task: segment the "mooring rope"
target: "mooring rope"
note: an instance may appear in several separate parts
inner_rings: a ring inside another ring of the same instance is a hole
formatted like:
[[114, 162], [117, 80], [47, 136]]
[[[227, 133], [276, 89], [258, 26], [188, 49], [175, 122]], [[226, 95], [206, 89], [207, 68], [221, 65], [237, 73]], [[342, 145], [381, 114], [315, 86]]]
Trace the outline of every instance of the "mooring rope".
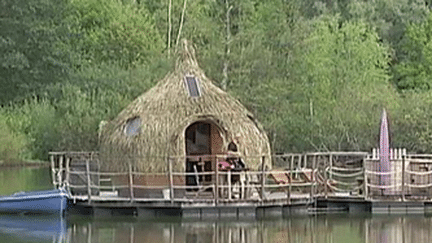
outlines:
[[416, 175], [424, 176], [422, 175], [432, 175], [432, 171], [426, 172], [419, 172], [408, 170], [405, 171], [409, 174]]
[[401, 182], [400, 184], [386, 185], [376, 185], [368, 183], [365, 185], [368, 187], [383, 189], [388, 189], [397, 187], [401, 187], [402, 186]]
[[432, 187], [432, 183], [428, 183], [430, 184], [419, 185], [411, 184], [406, 184], [407, 187], [418, 188], [425, 188]]
[[329, 174], [334, 175], [338, 177], [343, 177], [347, 178], [352, 177], [362, 176], [363, 174], [362, 170], [361, 172], [360, 172], [348, 174], [344, 174], [331, 171], [328, 171]]
[[366, 170], [365, 171], [366, 174], [379, 175], [392, 175], [397, 174], [402, 172], [392, 171], [394, 172], [378, 172]]
[[[361, 171], [364, 169], [362, 168], [350, 168], [336, 167], [332, 166], [334, 167], [331, 167], [331, 171], [332, 170], [343, 171]], [[330, 168], [330, 167], [327, 167], [329, 168]]]

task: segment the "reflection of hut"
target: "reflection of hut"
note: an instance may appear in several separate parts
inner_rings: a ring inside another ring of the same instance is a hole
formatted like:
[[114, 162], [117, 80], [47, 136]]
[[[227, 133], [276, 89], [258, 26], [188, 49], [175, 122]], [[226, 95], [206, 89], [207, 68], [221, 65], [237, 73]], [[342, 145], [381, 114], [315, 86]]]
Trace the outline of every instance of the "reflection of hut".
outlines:
[[[128, 106], [111, 122], [103, 128], [101, 142], [101, 156], [102, 162], [109, 170], [126, 171], [130, 162], [135, 170], [146, 172], [163, 172], [167, 165], [167, 157], [175, 158], [174, 165], [175, 170], [180, 171], [190, 170], [186, 156], [197, 155], [216, 155], [226, 153], [228, 145], [236, 136], [241, 136], [238, 148], [249, 168], [258, 168], [261, 164], [261, 156], [267, 156], [266, 163], [270, 167], [270, 148], [268, 138], [262, 128], [248, 110], [236, 100], [213, 84], [198, 66], [194, 56], [194, 50], [185, 42], [174, 71], [170, 73], [154, 87], [136, 99]], [[206, 170], [215, 170], [215, 159], [212, 159], [211, 163], [206, 165]]]

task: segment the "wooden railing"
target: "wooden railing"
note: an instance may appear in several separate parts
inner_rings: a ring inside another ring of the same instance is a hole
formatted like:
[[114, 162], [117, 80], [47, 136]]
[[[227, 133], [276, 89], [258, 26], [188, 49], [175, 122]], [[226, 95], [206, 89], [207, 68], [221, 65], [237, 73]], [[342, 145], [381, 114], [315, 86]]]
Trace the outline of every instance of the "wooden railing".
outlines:
[[[137, 171], [130, 165], [127, 169], [120, 172], [102, 171], [98, 154], [94, 152], [64, 152], [50, 153], [51, 159], [53, 184], [57, 187], [66, 187], [71, 193], [75, 199], [81, 199], [90, 201], [110, 200], [140, 202], [145, 201], [162, 201], [170, 203], [186, 203], [203, 202], [216, 204], [237, 203], [241, 202], [262, 203], [279, 201], [289, 204], [300, 202], [312, 202], [315, 197], [354, 197], [368, 199], [374, 199], [382, 197], [400, 197], [404, 199], [413, 199], [432, 200], [432, 155], [407, 154], [402, 150], [394, 150], [392, 154], [391, 160], [393, 170], [386, 172], [379, 171], [379, 160], [377, 150], [370, 154], [363, 152], [338, 152], [272, 155], [271, 169], [266, 166], [268, 158], [261, 156], [261, 165], [256, 168], [250, 168], [228, 171], [220, 170], [218, 166], [212, 166], [211, 170], [206, 171], [204, 167], [187, 171], [179, 169], [185, 167], [185, 163], [188, 157], [174, 157], [166, 158], [166, 168], [161, 172], [143, 172]], [[217, 164], [226, 158], [222, 156], [204, 156]], [[384, 185], [379, 180], [384, 177], [388, 178], [388, 183]], [[205, 161], [198, 158], [194, 155], [194, 161]], [[247, 163], [249, 158], [242, 158]], [[180, 160], [183, 164], [178, 166]]]
[[[282, 160], [290, 161], [284, 169], [278, 170], [270, 170], [266, 164], [266, 157], [261, 156], [261, 165], [254, 169], [248, 168], [227, 171], [221, 170], [216, 165], [214, 170], [208, 171], [201, 169], [190, 172], [173, 169], [179, 167], [172, 163], [180, 158], [167, 158], [166, 170], [162, 172], [136, 172], [130, 165], [128, 171], [117, 172], [107, 171], [102, 171], [97, 153], [62, 152], [50, 153], [51, 159], [53, 184], [58, 187], [62, 186], [68, 189], [75, 199], [82, 199], [91, 202], [97, 200], [111, 200], [139, 202], [144, 201], [162, 201], [174, 203], [179, 202], [211, 202], [215, 204], [226, 203], [246, 202], [261, 203], [272, 201], [285, 201], [292, 203], [301, 200], [310, 200], [315, 196], [317, 184], [315, 175], [316, 171], [296, 163], [292, 158], [299, 155], [282, 155], [276, 157]], [[289, 183], [279, 184], [273, 180], [271, 176], [279, 173], [297, 179]], [[222, 156], [213, 156], [216, 163], [226, 158]], [[309, 174], [309, 179], [300, 179], [306, 170]], [[193, 178], [192, 183], [186, 180]], [[186, 157], [179, 161], [187, 161]], [[243, 158], [246, 162], [249, 158]]]

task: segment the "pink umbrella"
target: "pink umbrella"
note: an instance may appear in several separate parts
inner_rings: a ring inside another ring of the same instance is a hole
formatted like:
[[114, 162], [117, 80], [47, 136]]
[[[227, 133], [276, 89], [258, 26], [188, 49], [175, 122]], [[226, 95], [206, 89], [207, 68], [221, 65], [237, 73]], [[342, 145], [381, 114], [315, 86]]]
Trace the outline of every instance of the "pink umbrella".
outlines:
[[[389, 132], [387, 116], [385, 109], [383, 109], [381, 120], [380, 132], [379, 147], [380, 150], [379, 155], [380, 160], [379, 167], [379, 171], [382, 172], [389, 172], [390, 170], [390, 149]], [[388, 175], [380, 175], [380, 185], [384, 186], [389, 185], [389, 179], [390, 179]], [[387, 193], [389, 189], [384, 189], [383, 192]]]

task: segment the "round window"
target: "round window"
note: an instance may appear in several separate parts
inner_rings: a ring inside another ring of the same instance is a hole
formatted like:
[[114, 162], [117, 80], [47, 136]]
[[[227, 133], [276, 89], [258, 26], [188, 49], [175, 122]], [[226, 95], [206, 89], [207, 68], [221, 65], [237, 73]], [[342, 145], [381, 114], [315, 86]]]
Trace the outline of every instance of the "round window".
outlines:
[[138, 135], [141, 131], [141, 121], [139, 117], [134, 117], [136, 118], [129, 119], [126, 123], [124, 131], [127, 136], [133, 136]]

